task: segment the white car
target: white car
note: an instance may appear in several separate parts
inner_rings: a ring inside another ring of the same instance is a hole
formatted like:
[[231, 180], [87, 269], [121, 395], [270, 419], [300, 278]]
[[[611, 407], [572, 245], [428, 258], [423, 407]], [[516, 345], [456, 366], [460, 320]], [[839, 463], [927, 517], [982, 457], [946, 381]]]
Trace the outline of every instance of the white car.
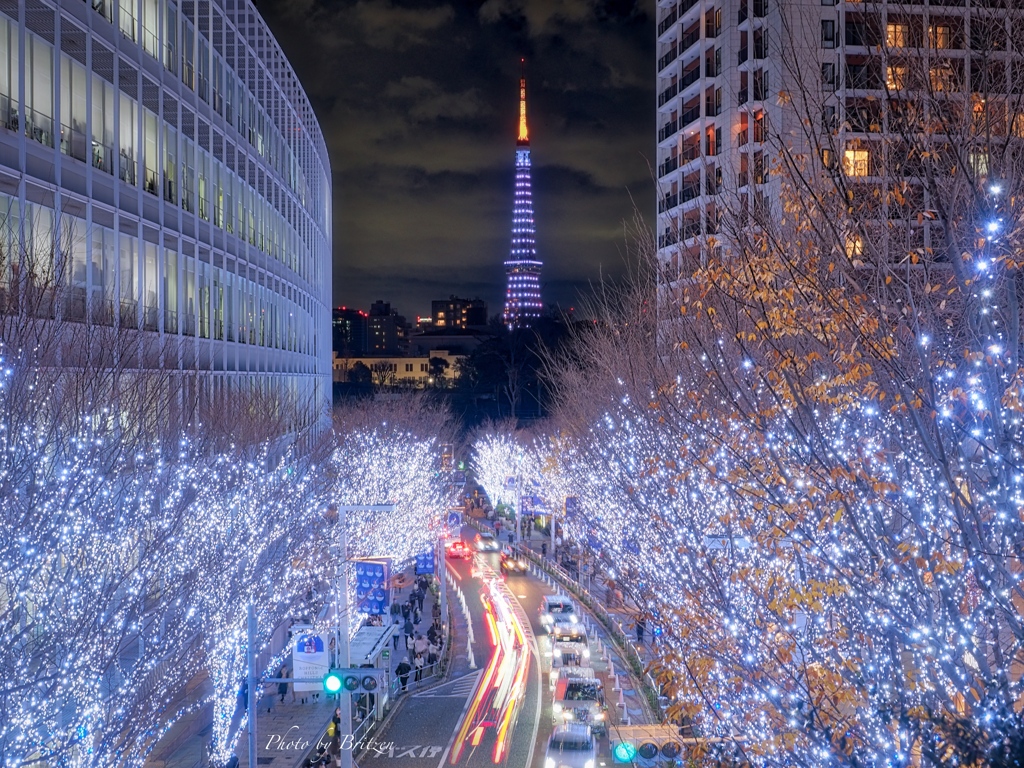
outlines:
[[588, 725], [593, 732], [598, 734], [606, 732], [604, 698], [600, 683], [595, 679], [567, 677], [558, 680], [553, 699], [553, 718], [556, 723], [576, 723]]
[[552, 668], [549, 679], [549, 686], [552, 692], [555, 690], [559, 680], [569, 678], [598, 680], [595, 670], [588, 666], [564, 666], [553, 670]]
[[552, 637], [550, 654], [552, 670], [567, 667], [589, 666], [591, 656], [588, 642], [585, 636], [581, 639], [573, 640], [560, 640]]
[[478, 552], [492, 552], [499, 551], [500, 546], [493, 532], [484, 530], [478, 533], [474, 539], [475, 547]]
[[564, 628], [579, 623], [579, 618], [576, 613], [574, 604], [571, 599], [563, 595], [557, 594], [555, 595], [545, 595], [542, 599], [540, 611], [540, 622], [545, 631], [552, 633], [556, 623]]
[[549, 740], [545, 755], [544, 768], [595, 768], [596, 760], [596, 745], [589, 726], [576, 724], [557, 726]]

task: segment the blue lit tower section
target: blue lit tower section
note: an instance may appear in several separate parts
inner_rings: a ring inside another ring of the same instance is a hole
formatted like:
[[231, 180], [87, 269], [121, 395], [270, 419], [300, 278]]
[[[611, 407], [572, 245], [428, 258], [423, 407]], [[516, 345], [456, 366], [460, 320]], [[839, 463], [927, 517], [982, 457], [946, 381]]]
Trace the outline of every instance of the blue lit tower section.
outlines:
[[520, 79], [520, 101], [519, 130], [516, 153], [516, 173], [510, 257], [505, 262], [507, 288], [504, 312], [504, 321], [509, 328], [525, 327], [541, 315], [542, 307], [540, 288], [540, 276], [542, 262], [537, 259], [535, 239], [535, 229], [532, 193], [530, 149], [526, 118], [526, 82], [525, 76]]

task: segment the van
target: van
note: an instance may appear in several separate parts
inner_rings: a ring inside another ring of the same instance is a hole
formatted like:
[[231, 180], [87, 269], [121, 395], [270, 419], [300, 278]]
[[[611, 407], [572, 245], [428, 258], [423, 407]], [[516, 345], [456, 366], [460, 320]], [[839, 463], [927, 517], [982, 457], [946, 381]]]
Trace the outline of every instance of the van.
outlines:
[[582, 631], [582, 625], [576, 612], [574, 604], [571, 599], [563, 595], [546, 595], [542, 598], [540, 612], [540, 622], [545, 631], [556, 636], [578, 636]]
[[573, 724], [588, 725], [594, 733], [599, 734], [606, 732], [606, 716], [603, 693], [599, 682], [591, 678], [566, 677], [558, 680], [554, 693], [553, 706], [553, 718], [556, 724]]
[[595, 670], [588, 666], [563, 666], [551, 669], [549, 684], [551, 690], [554, 691], [559, 680], [571, 677], [598, 680]]

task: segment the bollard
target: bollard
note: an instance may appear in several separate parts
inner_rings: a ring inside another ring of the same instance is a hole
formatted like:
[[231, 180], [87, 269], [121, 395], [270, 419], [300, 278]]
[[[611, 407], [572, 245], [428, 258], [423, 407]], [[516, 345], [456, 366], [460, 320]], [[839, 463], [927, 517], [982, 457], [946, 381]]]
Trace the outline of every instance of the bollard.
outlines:
[[630, 726], [631, 724], [630, 717], [627, 709], [622, 719], [622, 724], [626, 726]]
[[619, 695], [618, 698], [618, 705], [625, 714], [626, 712], [626, 717], [628, 717], [628, 711], [625, 706], [624, 691], [621, 686], [618, 690]]
[[612, 690], [620, 692], [620, 699], [621, 697], [621, 693], [622, 689], [620, 685], [618, 676], [613, 672], [612, 676], [613, 678], [613, 686]]

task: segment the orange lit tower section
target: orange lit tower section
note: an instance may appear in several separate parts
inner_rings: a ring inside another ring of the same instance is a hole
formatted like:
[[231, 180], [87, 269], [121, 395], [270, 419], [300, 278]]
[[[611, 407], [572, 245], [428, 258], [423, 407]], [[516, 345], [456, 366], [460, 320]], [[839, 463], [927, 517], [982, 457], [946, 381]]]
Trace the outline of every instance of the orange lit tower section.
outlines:
[[532, 198], [531, 159], [526, 114], [526, 83], [525, 72], [520, 81], [519, 128], [516, 152], [516, 170], [511, 245], [509, 258], [505, 262], [507, 281], [504, 321], [509, 328], [526, 327], [541, 314], [540, 272], [543, 265], [536, 256], [534, 212]]

